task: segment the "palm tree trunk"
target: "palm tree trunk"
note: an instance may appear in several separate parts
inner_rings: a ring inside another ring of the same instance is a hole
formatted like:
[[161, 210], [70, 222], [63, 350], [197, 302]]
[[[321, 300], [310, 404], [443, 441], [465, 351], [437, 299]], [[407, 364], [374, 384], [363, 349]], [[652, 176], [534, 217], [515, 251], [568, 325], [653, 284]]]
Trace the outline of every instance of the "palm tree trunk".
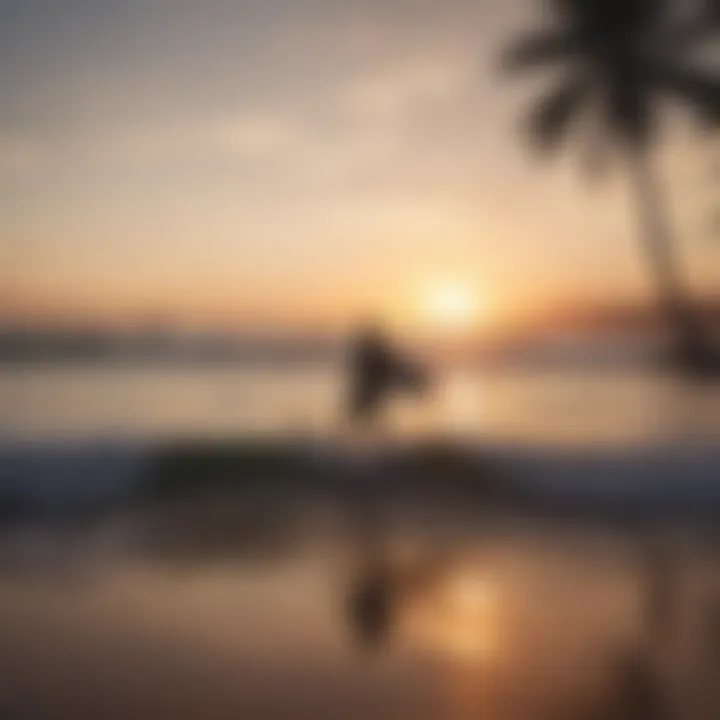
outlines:
[[671, 233], [663, 212], [663, 202], [649, 162], [648, 154], [643, 148], [629, 150], [629, 168], [638, 200], [645, 252], [649, 264], [654, 276], [661, 310], [673, 337], [670, 358], [675, 365], [685, 370], [695, 370], [707, 368], [713, 363], [709, 343], [698, 317], [693, 309], [688, 289], [681, 275], [673, 248]]

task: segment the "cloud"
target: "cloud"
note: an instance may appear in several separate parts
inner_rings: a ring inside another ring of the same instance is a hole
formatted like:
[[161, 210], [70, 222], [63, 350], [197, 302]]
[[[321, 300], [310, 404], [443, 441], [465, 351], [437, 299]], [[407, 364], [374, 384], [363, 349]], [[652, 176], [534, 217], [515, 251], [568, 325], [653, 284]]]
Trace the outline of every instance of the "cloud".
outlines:
[[[105, 172], [146, 172], [163, 174], [173, 168], [213, 168], [218, 162], [228, 169], [252, 171], [262, 169], [263, 177], [276, 179], [282, 187], [283, 178], [303, 176], [309, 180], [325, 177], [330, 179], [387, 155], [393, 148], [397, 135], [395, 126], [376, 120], [357, 117], [353, 113], [343, 118], [334, 93], [312, 108], [255, 107], [188, 120], [170, 118], [105, 129], [88, 136], [79, 134], [53, 144], [54, 164]], [[18, 163], [22, 157], [18, 147], [11, 157]]]
[[108, 169], [131, 169], [135, 168], [165, 170], [169, 167], [186, 164], [197, 164], [210, 159], [219, 157], [229, 161], [260, 160], [283, 154], [299, 140], [302, 132], [293, 114], [258, 108], [239, 111], [235, 113], [209, 114], [205, 117], [189, 119], [169, 117], [98, 129], [93, 133], [71, 134], [62, 141], [55, 141], [54, 146], [58, 157], [67, 162]]
[[212, 121], [205, 127], [203, 135], [208, 144], [235, 155], [244, 156], [252, 156], [282, 153], [290, 149], [302, 133], [296, 118], [276, 111], [251, 111], [237, 117]]
[[8, 147], [0, 165], [42, 163], [46, 169], [73, 173], [84, 182], [116, 183], [127, 175], [152, 182], [163, 179], [216, 190], [233, 173], [233, 186], [255, 196], [265, 188], [276, 198], [322, 190], [333, 193], [348, 185], [387, 184], [420, 161], [426, 137], [451, 137], [444, 124], [430, 127], [440, 113], [460, 118], [474, 69], [467, 54], [452, 48], [423, 53], [414, 51], [342, 70], [318, 85], [311, 94], [302, 98], [281, 95], [261, 101], [248, 101], [224, 108], [195, 106], [190, 110], [97, 125], [92, 128], [80, 125], [52, 138], [40, 138], [47, 147], [41, 159], [27, 146]]
[[350, 82], [342, 91], [341, 101], [348, 110], [361, 120], [373, 122], [397, 122], [406, 119], [409, 114], [428, 102], [439, 102], [457, 97], [468, 85], [471, 69], [470, 65], [463, 57], [416, 57], [399, 61]]

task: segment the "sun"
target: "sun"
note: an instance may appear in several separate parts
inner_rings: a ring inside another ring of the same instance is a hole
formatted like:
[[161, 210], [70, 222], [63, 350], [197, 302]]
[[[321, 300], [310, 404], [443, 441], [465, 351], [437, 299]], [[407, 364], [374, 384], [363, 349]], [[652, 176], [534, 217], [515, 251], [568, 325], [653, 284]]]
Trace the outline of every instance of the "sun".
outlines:
[[423, 296], [424, 315], [428, 323], [438, 329], [459, 330], [467, 329], [474, 325], [480, 312], [480, 301], [478, 295], [471, 286], [455, 281], [444, 281], [432, 285], [427, 288]]

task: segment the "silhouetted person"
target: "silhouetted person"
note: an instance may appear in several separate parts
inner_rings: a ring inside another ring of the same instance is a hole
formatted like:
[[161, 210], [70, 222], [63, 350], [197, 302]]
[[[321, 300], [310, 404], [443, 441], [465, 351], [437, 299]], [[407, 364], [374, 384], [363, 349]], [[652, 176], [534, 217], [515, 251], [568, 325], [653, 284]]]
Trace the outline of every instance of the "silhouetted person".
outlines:
[[379, 328], [368, 324], [359, 332], [353, 342], [350, 351], [350, 392], [349, 415], [353, 421], [364, 424], [374, 421], [391, 393], [398, 391], [420, 393], [426, 390], [428, 383], [428, 377], [422, 369], [399, 357], [386, 337]]

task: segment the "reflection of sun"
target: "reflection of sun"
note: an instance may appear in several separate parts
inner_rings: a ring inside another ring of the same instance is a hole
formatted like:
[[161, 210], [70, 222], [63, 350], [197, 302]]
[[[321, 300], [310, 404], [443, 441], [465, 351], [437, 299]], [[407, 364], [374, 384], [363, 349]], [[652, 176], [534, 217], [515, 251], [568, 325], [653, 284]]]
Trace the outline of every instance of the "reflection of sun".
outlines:
[[455, 659], [470, 662], [495, 658], [498, 652], [499, 608], [498, 586], [491, 578], [460, 574], [449, 580], [440, 591], [431, 610], [426, 607], [424, 612], [419, 612], [414, 618], [414, 633], [424, 644]]
[[467, 329], [475, 322], [480, 309], [480, 303], [477, 294], [470, 286], [457, 282], [448, 281], [432, 286], [426, 290], [423, 297], [424, 315], [431, 324], [441, 329]]
[[446, 610], [445, 627], [447, 648], [459, 656], [469, 659], [486, 658], [496, 650], [497, 612], [496, 586], [490, 581], [484, 578], [461, 576], [456, 579], [451, 590], [450, 607]]

